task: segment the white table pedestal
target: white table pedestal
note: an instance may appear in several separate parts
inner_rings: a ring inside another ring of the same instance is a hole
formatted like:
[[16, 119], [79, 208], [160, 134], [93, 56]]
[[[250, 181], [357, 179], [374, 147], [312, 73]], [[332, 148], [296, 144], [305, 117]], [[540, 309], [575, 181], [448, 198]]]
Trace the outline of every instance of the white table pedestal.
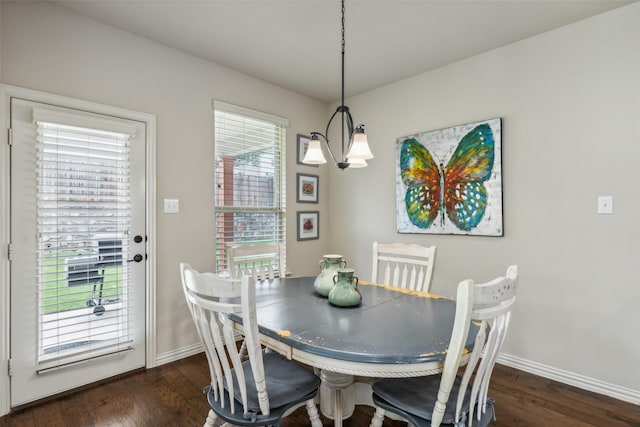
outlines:
[[355, 385], [353, 376], [330, 371], [322, 370], [320, 377], [322, 382], [319, 390], [320, 400], [320, 408], [323, 415], [330, 419], [334, 419], [334, 427], [342, 427], [342, 420], [351, 417], [355, 408]]

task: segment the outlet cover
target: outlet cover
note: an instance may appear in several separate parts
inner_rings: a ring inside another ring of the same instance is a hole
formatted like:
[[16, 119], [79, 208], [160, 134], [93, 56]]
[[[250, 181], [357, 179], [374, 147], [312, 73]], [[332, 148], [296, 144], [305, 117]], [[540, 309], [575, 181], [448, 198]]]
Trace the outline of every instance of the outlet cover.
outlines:
[[600, 214], [613, 214], [613, 197], [611, 196], [599, 196], [598, 198], [598, 202], [597, 213]]
[[164, 199], [164, 213], [179, 213], [179, 199]]

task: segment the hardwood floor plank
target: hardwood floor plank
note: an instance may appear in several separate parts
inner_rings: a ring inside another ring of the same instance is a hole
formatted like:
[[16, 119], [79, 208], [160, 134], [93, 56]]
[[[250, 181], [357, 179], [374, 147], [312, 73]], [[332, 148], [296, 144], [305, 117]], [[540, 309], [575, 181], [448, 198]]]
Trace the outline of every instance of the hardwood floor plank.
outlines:
[[[502, 426], [506, 427], [510, 426], [527, 427], [552, 426], [573, 427], [593, 427], [599, 425], [582, 421], [564, 413], [555, 411], [545, 407], [546, 401], [531, 395], [517, 393], [515, 394], [511, 391], [501, 391], [491, 390], [489, 395], [495, 399], [496, 422], [491, 426]], [[602, 427], [607, 426], [607, 424], [601, 424]]]
[[65, 414], [61, 413], [60, 409], [61, 409], [59, 402], [55, 402], [51, 401], [44, 404], [35, 408], [33, 415], [34, 425], [39, 426], [60, 426], [65, 425]]
[[12, 427], [16, 426], [27, 427], [35, 427], [33, 416], [34, 411], [33, 408], [29, 408], [16, 411], [6, 416], [0, 417], [0, 426], [5, 427]]
[[576, 388], [562, 384], [557, 383], [553, 383], [548, 387], [555, 397], [549, 400], [545, 406], [579, 419], [598, 425], [605, 425], [609, 427], [640, 426], [640, 408], [636, 405], [620, 402], [606, 396], [598, 396]]
[[[206, 359], [202, 353], [179, 361], [152, 369], [138, 371], [111, 381], [86, 387], [77, 391], [15, 411], [8, 415], [0, 418], [0, 427], [103, 427], [107, 426], [128, 427], [166, 427], [201, 426], [204, 422], [209, 408], [202, 390], [209, 380], [209, 373]], [[640, 406], [592, 393], [498, 364], [493, 372], [489, 395], [495, 398], [497, 419], [491, 427], [640, 427]], [[353, 416], [343, 423], [344, 427], [367, 427], [374, 412], [373, 408], [357, 406]], [[302, 427], [310, 425], [304, 406], [282, 422], [280, 427]], [[384, 419], [384, 427], [406, 427], [402, 422]], [[333, 420], [322, 417], [323, 427], [333, 427]]]
[[65, 418], [73, 419], [78, 425], [91, 425], [93, 422], [91, 417], [90, 406], [87, 400], [87, 393], [76, 393], [64, 396], [58, 399], [61, 407], [61, 411], [65, 414]]
[[514, 369], [498, 365], [495, 370], [497, 374], [492, 379], [491, 388], [494, 392], [498, 390], [510, 395], [530, 396], [528, 398], [535, 401], [550, 410], [567, 415], [590, 425], [613, 427], [640, 426], [640, 406], [593, 393], [571, 386], [521, 372]]
[[139, 426], [153, 426], [152, 420], [157, 419], [162, 419], [163, 414], [160, 400], [154, 391], [155, 378], [159, 367], [148, 371], [141, 375], [137, 375], [131, 378], [128, 382], [128, 387], [131, 393], [133, 402], [138, 409], [137, 417], [134, 419]]
[[130, 412], [133, 407], [128, 396], [128, 390], [124, 389], [116, 382], [108, 382], [99, 386], [93, 387], [88, 391], [91, 396], [89, 400], [85, 400], [85, 404], [94, 426], [98, 421], [110, 425], [121, 425], [129, 418]]
[[188, 382], [180, 372], [175, 369], [166, 366], [161, 372], [162, 378], [158, 391], [165, 409], [171, 412], [171, 418], [184, 420], [186, 425], [197, 425], [203, 422], [208, 411], [208, 407], [205, 396], [201, 391], [202, 386], [195, 388]]

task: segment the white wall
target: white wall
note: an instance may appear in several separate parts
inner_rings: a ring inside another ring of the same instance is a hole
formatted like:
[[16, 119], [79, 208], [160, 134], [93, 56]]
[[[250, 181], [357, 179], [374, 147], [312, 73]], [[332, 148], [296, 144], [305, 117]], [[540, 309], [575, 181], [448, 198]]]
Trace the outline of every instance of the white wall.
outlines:
[[[292, 271], [315, 271], [327, 239], [304, 243], [303, 251], [296, 249], [296, 234], [295, 171], [305, 167], [308, 172], [318, 173], [318, 169], [295, 165], [296, 135], [325, 125], [326, 105], [322, 103], [102, 24], [53, 5], [37, 2], [2, 2], [0, 73], [3, 83], [149, 113], [157, 115], [157, 307], [157, 354], [163, 355], [198, 342], [182, 293], [178, 272], [178, 263], [185, 260], [200, 270], [212, 270], [214, 263], [213, 170], [213, 123], [212, 100], [216, 99], [287, 118], [291, 121], [287, 133], [287, 186], [290, 190], [288, 196], [288, 262]], [[180, 214], [162, 214], [163, 198], [180, 198]], [[320, 202], [328, 199], [321, 186]]]
[[[365, 124], [375, 158], [369, 162], [370, 167], [348, 173], [330, 173], [330, 225], [332, 252], [342, 253], [360, 277], [370, 278], [372, 241], [398, 241], [437, 245], [434, 292], [454, 296], [457, 282], [468, 277], [481, 282], [503, 273], [509, 264], [519, 264], [521, 276], [518, 301], [504, 351], [512, 356], [635, 391], [640, 400], [640, 342], [637, 331], [640, 324], [640, 281], [637, 268], [640, 258], [640, 204], [638, 200], [638, 162], [640, 151], [640, 3], [635, 4], [354, 97], [347, 102], [357, 122]], [[503, 157], [504, 238], [404, 234], [396, 234], [395, 171], [396, 138], [410, 134], [493, 118], [503, 117]], [[614, 215], [596, 215], [596, 200], [599, 195], [614, 196]]]

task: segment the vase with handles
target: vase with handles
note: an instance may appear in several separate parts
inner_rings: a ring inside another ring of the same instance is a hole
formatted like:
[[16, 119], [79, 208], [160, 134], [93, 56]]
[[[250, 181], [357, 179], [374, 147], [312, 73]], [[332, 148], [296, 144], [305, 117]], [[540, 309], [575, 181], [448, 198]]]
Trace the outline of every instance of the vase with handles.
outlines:
[[354, 276], [354, 270], [350, 268], [342, 268], [337, 271], [337, 275], [333, 277], [334, 286], [329, 293], [328, 298], [329, 302], [334, 305], [344, 307], [351, 307], [360, 305], [362, 298], [361, 292], [357, 287], [359, 278]]
[[317, 294], [324, 297], [327, 297], [334, 286], [334, 276], [336, 276], [338, 270], [346, 266], [346, 262], [340, 254], [327, 254], [323, 256], [323, 260], [319, 260], [320, 273], [316, 278], [314, 282], [314, 289]]

